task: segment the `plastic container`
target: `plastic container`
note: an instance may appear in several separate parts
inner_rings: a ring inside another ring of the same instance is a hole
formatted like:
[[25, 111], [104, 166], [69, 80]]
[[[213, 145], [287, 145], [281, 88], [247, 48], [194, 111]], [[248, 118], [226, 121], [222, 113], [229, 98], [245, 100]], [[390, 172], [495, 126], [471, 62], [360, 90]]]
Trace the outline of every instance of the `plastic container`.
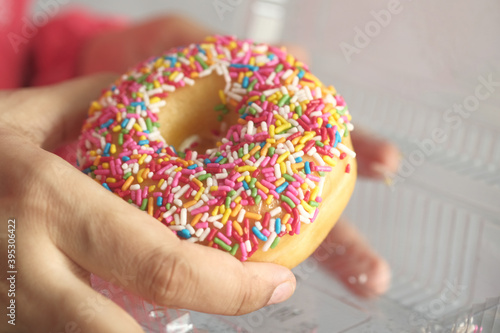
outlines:
[[[385, 27], [374, 15], [388, 9], [390, 1], [360, 2], [356, 4], [316, 0], [310, 1], [262, 0], [258, 1], [231, 1], [233, 10], [226, 12], [222, 21], [215, 10], [207, 15], [228, 30], [270, 42], [286, 41], [305, 45], [313, 54], [313, 70], [323, 81], [334, 84], [350, 106], [356, 126], [368, 128], [393, 141], [400, 147], [403, 157], [401, 170], [393, 177], [392, 185], [360, 180], [345, 214], [361, 231], [373, 246], [391, 264], [393, 279], [389, 293], [375, 300], [365, 301], [352, 295], [322, 269], [316, 259], [310, 258], [294, 270], [298, 280], [297, 293], [286, 302], [240, 317], [215, 316], [193, 312], [168, 310], [148, 304], [97, 279], [93, 281], [94, 288], [106, 294], [132, 314], [143, 326], [146, 332], [489, 332], [500, 332], [500, 122], [497, 110], [500, 99], [500, 87], [484, 84], [485, 80], [500, 78], [500, 47], [494, 36], [499, 26], [500, 5], [492, 0], [470, 5], [463, 1], [436, 4], [429, 0], [418, 2], [400, 1], [401, 12], [393, 14]], [[358, 28], [363, 32], [371, 23], [373, 31], [368, 44], [347, 58], [341, 43], [355, 45]], [[478, 99], [476, 90], [490, 91], [488, 98]], [[462, 105], [466, 111], [462, 114], [452, 111], [455, 105]], [[464, 29], [461, 20], [473, 29]], [[378, 34], [374, 23], [379, 22]]]

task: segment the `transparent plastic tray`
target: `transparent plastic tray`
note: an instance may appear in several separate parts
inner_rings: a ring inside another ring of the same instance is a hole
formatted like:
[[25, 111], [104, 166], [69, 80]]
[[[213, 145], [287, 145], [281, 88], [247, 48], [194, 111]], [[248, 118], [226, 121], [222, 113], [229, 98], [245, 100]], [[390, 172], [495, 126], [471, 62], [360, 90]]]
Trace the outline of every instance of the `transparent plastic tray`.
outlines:
[[[366, 301], [353, 296], [312, 257], [294, 269], [298, 282], [296, 293], [286, 302], [268, 307], [244, 316], [234, 317], [209, 315], [195, 312], [166, 309], [151, 305], [94, 277], [94, 288], [109, 296], [138, 320], [147, 332], [405, 332], [500, 332], [500, 125], [497, 108], [500, 102], [500, 88], [480, 105], [471, 117], [463, 118], [458, 127], [444, 120], [443, 112], [473, 93], [479, 76], [491, 74], [500, 79], [500, 64], [490, 59], [500, 58], [500, 47], [488, 44], [489, 30], [481, 34], [479, 24], [497, 15], [500, 5], [492, 1], [482, 3], [474, 17], [466, 17], [467, 22], [477, 21], [476, 30], [451, 32], [449, 37], [473, 41], [474, 47], [462, 54], [432, 50], [433, 23], [444, 17], [446, 6], [428, 1], [403, 3], [405, 9], [376, 41], [360, 53], [354, 64], [348, 64], [337, 48], [342, 41], [352, 42], [354, 27], [371, 21], [370, 10], [384, 8], [386, 1], [362, 1], [354, 10], [339, 1], [308, 1], [263, 0], [259, 1], [230, 1], [232, 9], [221, 19], [211, 5], [205, 4], [201, 22], [209, 20], [224, 31], [261, 39], [267, 36], [271, 42], [286, 41], [304, 45], [312, 52], [313, 70], [323, 81], [334, 84], [349, 104], [356, 126], [368, 128], [396, 143], [403, 154], [402, 168], [391, 185], [360, 179], [344, 215], [357, 226], [376, 250], [389, 261], [393, 276], [390, 290], [378, 299]], [[407, 57], [413, 50], [394, 47], [384, 62], [384, 41], [396, 34], [406, 34], [414, 39], [420, 52], [413, 57], [429, 56], [419, 63]], [[448, 135], [446, 141], [435, 145], [430, 153], [428, 143], [436, 127]], [[446, 37], [435, 37], [442, 44]], [[476, 52], [481, 45], [486, 52]], [[425, 11], [430, 6], [435, 14]], [[186, 1], [186, 9], [193, 1]], [[332, 15], [343, 11], [345, 15]], [[400, 23], [407, 18], [409, 24]]]

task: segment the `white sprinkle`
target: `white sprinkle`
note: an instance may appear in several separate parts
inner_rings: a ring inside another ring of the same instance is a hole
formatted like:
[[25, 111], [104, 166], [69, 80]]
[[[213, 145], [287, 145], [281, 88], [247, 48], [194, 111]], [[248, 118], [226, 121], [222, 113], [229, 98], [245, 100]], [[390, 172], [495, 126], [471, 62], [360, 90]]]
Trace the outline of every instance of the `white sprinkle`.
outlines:
[[133, 184], [135, 185], [131, 185], [130, 188], [131, 191], [135, 191], [140, 189], [140, 185], [138, 184]]
[[280, 212], [281, 214], [282, 208], [279, 206], [270, 211], [271, 218], [272, 217], [273, 217], [279, 214]]
[[225, 225], [220, 222], [217, 222], [217, 221], [213, 223], [214, 227], [218, 228], [216, 229], [220, 229]]
[[185, 227], [188, 231], [189, 229], [189, 231], [192, 236], [195, 232], [194, 228], [189, 224], [186, 224]]
[[211, 230], [210, 228], [206, 228], [203, 233], [200, 237], [200, 242], [203, 242], [208, 235], [209, 235]]
[[247, 252], [251, 252], [252, 248], [251, 245], [250, 240], [246, 240], [245, 243], [245, 247], [246, 245]]
[[243, 221], [244, 215], [245, 217], [246, 210], [242, 208], [241, 210], [240, 208], [240, 211], [237, 217], [237, 222], [242, 223]]
[[338, 143], [337, 147], [342, 151], [346, 153], [348, 155], [353, 158], [356, 156], [356, 153], [350, 149], [342, 143]]
[[276, 179], [282, 178], [281, 177], [281, 171], [280, 166], [279, 164], [275, 164], [274, 167], [275, 175]]
[[270, 247], [274, 241], [277, 236], [276, 232], [272, 231], [268, 238], [268, 239], [262, 248], [263, 253], [264, 252], [268, 251]]
[[205, 229], [201, 228], [197, 230], [196, 229], [195, 236], [199, 237], [203, 234], [204, 230]]

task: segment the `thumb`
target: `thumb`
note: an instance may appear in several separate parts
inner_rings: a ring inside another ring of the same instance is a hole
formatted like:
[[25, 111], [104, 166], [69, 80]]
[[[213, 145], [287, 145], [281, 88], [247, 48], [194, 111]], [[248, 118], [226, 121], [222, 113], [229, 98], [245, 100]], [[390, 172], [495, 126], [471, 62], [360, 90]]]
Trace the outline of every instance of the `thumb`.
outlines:
[[76, 138], [79, 133], [91, 101], [98, 98], [100, 91], [115, 80], [118, 75], [110, 74], [100, 74], [67, 81], [63, 83], [41, 87], [29, 88], [15, 91], [7, 95], [2, 96], [2, 106], [11, 113], [10, 117], [14, 119], [13, 126], [19, 126], [19, 131], [29, 137], [37, 145], [49, 150], [61, 143]]

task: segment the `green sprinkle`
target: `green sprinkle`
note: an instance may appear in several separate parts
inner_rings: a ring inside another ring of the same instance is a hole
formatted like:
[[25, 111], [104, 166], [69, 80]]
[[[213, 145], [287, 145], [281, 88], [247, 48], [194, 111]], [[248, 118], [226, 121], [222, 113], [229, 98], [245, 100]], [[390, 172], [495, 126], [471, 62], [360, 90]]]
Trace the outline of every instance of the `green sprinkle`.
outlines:
[[177, 152], [177, 155], [180, 157], [184, 159], [186, 155], [186, 153], [184, 152]]
[[347, 131], [347, 125], [345, 128], [344, 137], [348, 137], [349, 133], [348, 129]]
[[309, 205], [315, 207], [319, 207], [319, 203], [315, 201], [312, 200], [308, 202]]
[[261, 151], [257, 151], [254, 156], [257, 160], [258, 159], [261, 157], [260, 152]]
[[127, 106], [126, 109], [127, 109], [127, 113], [135, 113], [135, 108], [130, 106]]
[[245, 113], [246, 106], [242, 106], [239, 110], [238, 112], [241, 116], [242, 115]]
[[225, 164], [227, 162], [227, 158], [224, 157], [219, 163], [220, 164]]
[[229, 197], [231, 197], [235, 195], [236, 193], [236, 191], [235, 190], [231, 190], [228, 194]]
[[288, 174], [284, 173], [286, 174], [283, 174], [283, 176], [285, 179], [286, 180], [290, 182], [294, 182], [295, 180], [295, 178], [294, 178]]
[[123, 142], [124, 138], [123, 133], [119, 133], [118, 138], [118, 143], [119, 145], [123, 145]]
[[142, 205], [141, 205], [140, 209], [144, 211], [146, 208], [148, 203], [148, 199], [146, 198], [145, 197], [142, 201]]
[[242, 158], [244, 154], [243, 153], [243, 148], [240, 148], [238, 151], [238, 157], [241, 158]]
[[280, 197], [282, 201], [286, 202], [291, 208], [295, 208], [296, 206], [292, 200], [288, 197], [284, 195], [280, 195], [282, 196]]
[[127, 202], [131, 204], [132, 203], [133, 203], [132, 199], [128, 199]]
[[255, 198], [255, 203], [258, 204], [260, 203], [262, 199], [260, 195], [257, 195]]
[[276, 237], [272, 244], [271, 243], [271, 247], [269, 248], [273, 249], [277, 246], [280, 240], [280, 237]]
[[230, 252], [230, 254], [234, 256], [236, 253], [239, 247], [239, 245], [237, 242], [232, 248]]
[[255, 85], [258, 81], [257, 79], [254, 79], [249, 85], [247, 89], [248, 92], [252, 91]]
[[230, 112], [229, 109], [225, 108], [227, 109], [223, 109], [222, 112], [222, 114], [225, 115], [229, 113]]
[[217, 119], [220, 123], [223, 119], [223, 116], [222, 115], [218, 115], [217, 118]]
[[275, 69], [275, 72], [278, 73], [283, 69], [283, 65], [281, 63], [277, 65]]
[[248, 109], [248, 113], [249, 112], [253, 115], [254, 115], [258, 112], [257, 111], [255, 108], [251, 107], [249, 107]]
[[295, 113], [296, 111], [297, 115], [302, 116], [302, 107], [299, 105], [298, 104], [295, 108]]
[[145, 74], [143, 75], [137, 79], [137, 82], [142, 84], [146, 79], [149, 75], [150, 74]]
[[214, 110], [219, 111], [225, 109], [226, 109], [226, 105], [221, 103], [221, 104], [216, 105], [214, 108]]
[[263, 94], [261, 94], [260, 99], [261, 102], [264, 102], [266, 100], [266, 96]]
[[345, 114], [346, 110], [346, 108], [344, 107], [340, 108], [342, 109], [337, 108], [337, 113], [342, 116], [343, 115]]
[[208, 174], [200, 175], [198, 178], [198, 180], [203, 181], [212, 176], [210, 173], [206, 173]]
[[324, 147], [324, 145], [321, 141], [317, 140], [315, 143], [317, 146]]
[[231, 199], [228, 195], [225, 200], [225, 205], [226, 209], [230, 207]]
[[122, 177], [125, 179], [125, 180], [129, 178], [132, 174], [133, 173], [129, 172], [127, 173]]
[[255, 143], [251, 143], [249, 146], [248, 150], [250, 151], [251, 150], [255, 147]]
[[221, 154], [221, 152], [216, 152], [215, 156], [216, 155], [218, 158]]
[[214, 243], [215, 243], [221, 247], [223, 249], [229, 252], [232, 250], [231, 246], [228, 245], [218, 238], [216, 236], [214, 239]]
[[151, 119], [149, 117], [147, 118], [146, 119], [146, 125], [149, 132], [152, 132], [153, 126]]
[[251, 189], [251, 196], [255, 198], [257, 195], [257, 187], [256, 189], [255, 187]]
[[133, 99], [136, 99], [137, 97], [137, 93], [136, 92], [132, 92], [131, 96], [132, 96]]
[[160, 128], [161, 124], [158, 122], [154, 122], [153, 124], [156, 128]]
[[171, 206], [171, 203], [167, 203], [166, 205], [166, 209], [169, 210], [170, 210]]
[[208, 67], [208, 66], [205, 62], [199, 55], [195, 55], [194, 57], [200, 64], [203, 68], [203, 69], [207, 69]]
[[268, 152], [268, 156], [271, 157], [273, 156], [275, 152], [275, 148], [273, 147], [269, 147]]
[[318, 172], [318, 173], [320, 177], [323, 177], [327, 174], [325, 172], [321, 171]]
[[279, 100], [278, 105], [279, 107], [283, 107], [285, 104], [286, 103], [289, 101], [290, 97], [287, 93], [286, 95], [282, 95], [284, 96]]
[[256, 185], [257, 179], [255, 178], [251, 178], [251, 180], [249, 184], [249, 187], [253, 189], [254, 187], [255, 189], [255, 183]]

